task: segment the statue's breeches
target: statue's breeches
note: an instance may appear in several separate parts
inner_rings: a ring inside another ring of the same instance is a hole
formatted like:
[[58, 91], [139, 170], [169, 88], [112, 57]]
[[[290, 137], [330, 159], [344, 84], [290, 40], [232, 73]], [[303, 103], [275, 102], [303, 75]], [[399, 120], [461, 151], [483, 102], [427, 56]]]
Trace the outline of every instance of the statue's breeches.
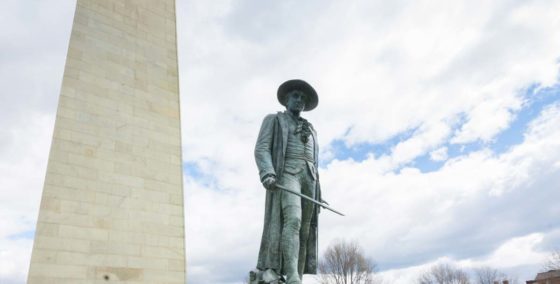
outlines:
[[[283, 192], [281, 201], [282, 207], [283, 226], [282, 231], [281, 246], [284, 265], [284, 270], [288, 277], [288, 283], [292, 282], [299, 283], [294, 277], [301, 279], [304, 269], [307, 249], [306, 245], [309, 238], [310, 225], [314, 207], [314, 204], [288, 192]], [[297, 159], [286, 159], [285, 164], [284, 173], [279, 182], [284, 186], [292, 190], [306, 195], [315, 199], [315, 175], [311, 173], [306, 161]]]

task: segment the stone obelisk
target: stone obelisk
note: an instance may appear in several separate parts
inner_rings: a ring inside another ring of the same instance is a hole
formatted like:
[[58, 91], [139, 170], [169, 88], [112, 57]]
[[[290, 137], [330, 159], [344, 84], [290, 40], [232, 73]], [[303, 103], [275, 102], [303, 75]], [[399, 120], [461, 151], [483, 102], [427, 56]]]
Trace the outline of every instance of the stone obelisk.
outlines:
[[185, 283], [185, 261], [183, 200], [175, 4], [175, 0], [78, 0], [72, 30], [39, 215], [28, 279], [29, 283]]

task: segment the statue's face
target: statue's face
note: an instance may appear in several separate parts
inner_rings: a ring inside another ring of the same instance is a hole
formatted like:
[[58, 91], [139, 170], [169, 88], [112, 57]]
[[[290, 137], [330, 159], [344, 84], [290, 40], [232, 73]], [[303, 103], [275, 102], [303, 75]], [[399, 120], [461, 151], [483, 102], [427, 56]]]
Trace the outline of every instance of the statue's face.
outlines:
[[295, 112], [299, 112], [304, 111], [307, 98], [306, 94], [298, 90], [293, 90], [295, 91], [291, 91], [288, 95], [288, 99], [286, 105], [286, 106], [289, 111]]

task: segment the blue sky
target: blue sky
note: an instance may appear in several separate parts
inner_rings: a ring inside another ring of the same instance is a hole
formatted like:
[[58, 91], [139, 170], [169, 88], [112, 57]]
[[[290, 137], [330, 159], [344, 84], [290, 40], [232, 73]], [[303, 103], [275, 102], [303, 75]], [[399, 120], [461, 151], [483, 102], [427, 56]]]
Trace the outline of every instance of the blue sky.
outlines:
[[[465, 155], [471, 152], [478, 151], [485, 148], [491, 149], [496, 154], [502, 154], [513, 146], [523, 142], [523, 136], [530, 122], [536, 118], [544, 108], [553, 104], [560, 99], [560, 88], [557, 84], [549, 87], [540, 88], [539, 84], [532, 84], [520, 91], [523, 103], [521, 108], [513, 113], [513, 117], [510, 124], [489, 141], [485, 141], [479, 140], [465, 144], [448, 142], [441, 146], [445, 147], [447, 158], [443, 160], [433, 159], [429, 153], [420, 156], [409, 162], [409, 165], [419, 169], [423, 172], [427, 172], [436, 171], [444, 165], [445, 160], [454, 158]], [[390, 155], [394, 147], [399, 143], [408, 139], [413, 136], [417, 128], [414, 128], [395, 135], [377, 143], [371, 143], [365, 142], [348, 145], [343, 139], [334, 139], [327, 147], [332, 147], [334, 155], [320, 161], [323, 167], [329, 164], [333, 159], [342, 160], [350, 159], [357, 162], [361, 162], [371, 156], [377, 157]], [[456, 124], [452, 130], [457, 132], [460, 128], [461, 124]]]
[[[558, 1], [358, 1], [350, 3], [333, 1], [281, 1], [276, 2], [214, 0], [177, 2], [179, 66], [180, 72], [186, 226], [189, 283], [240, 283], [255, 263], [262, 226], [264, 195], [253, 159], [253, 148], [263, 116], [283, 109], [275, 100], [276, 87], [287, 79], [302, 78], [312, 84], [320, 95], [317, 109], [304, 115], [318, 131], [321, 151], [321, 184], [331, 205], [348, 215], [344, 218], [324, 213], [320, 225], [320, 253], [335, 239], [357, 240], [369, 256], [376, 260], [385, 283], [409, 283], [435, 263], [448, 262], [470, 271], [479, 266], [492, 266], [522, 280], [532, 279], [551, 250], [560, 246], [560, 210], [556, 204], [560, 194], [560, 87], [559, 82], [560, 26]], [[0, 36], [0, 81], [4, 90], [0, 98], [0, 219], [0, 283], [25, 283], [30, 254], [74, 9], [73, 1], [46, 1], [26, 2], [11, 0], [0, 3], [0, 18], [5, 19]]]

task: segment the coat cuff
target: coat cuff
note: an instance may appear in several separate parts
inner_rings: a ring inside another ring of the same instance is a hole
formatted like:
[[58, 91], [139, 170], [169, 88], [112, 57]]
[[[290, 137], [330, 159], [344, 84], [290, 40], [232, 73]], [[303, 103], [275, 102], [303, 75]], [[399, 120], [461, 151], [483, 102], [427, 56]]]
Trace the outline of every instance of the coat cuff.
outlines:
[[273, 173], [266, 173], [262, 175], [260, 181], [261, 179], [261, 183], [262, 182], [268, 177], [272, 176], [276, 178], [276, 175]]

